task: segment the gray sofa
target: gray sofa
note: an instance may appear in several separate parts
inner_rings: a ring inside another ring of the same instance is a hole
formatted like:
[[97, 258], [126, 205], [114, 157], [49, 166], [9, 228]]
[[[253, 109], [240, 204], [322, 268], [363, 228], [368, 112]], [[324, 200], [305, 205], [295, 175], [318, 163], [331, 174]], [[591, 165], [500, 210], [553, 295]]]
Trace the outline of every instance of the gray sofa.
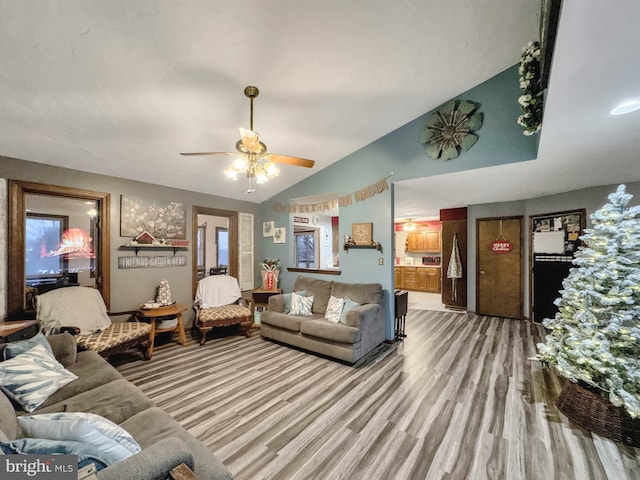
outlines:
[[[100, 471], [96, 474], [99, 480], [134, 479], [138, 480], [165, 479], [172, 468], [182, 463], [190, 467], [200, 479], [231, 479], [232, 475], [214, 454], [184, 429], [167, 413], [159, 408], [138, 388], [128, 381], [113, 367], [94, 351], [77, 352], [76, 340], [67, 333], [46, 337], [57, 360], [67, 369], [79, 377], [51, 395], [33, 414], [61, 412], [90, 412], [106, 418], [118, 424], [134, 437], [143, 450]], [[27, 414], [0, 390], [0, 441], [10, 441], [21, 437], [22, 433], [17, 422], [17, 416]], [[5, 345], [0, 345], [0, 359], [4, 358], [3, 352]]]
[[[385, 329], [382, 286], [377, 283], [346, 283], [329, 281], [299, 276], [294, 283], [293, 292], [305, 291], [307, 296], [314, 296], [311, 316], [301, 316], [285, 313], [285, 295], [274, 295], [269, 298], [268, 309], [260, 315], [261, 331], [262, 337], [298, 347], [350, 363], [356, 362], [385, 340]], [[324, 318], [330, 296], [341, 298], [347, 297], [361, 305], [347, 313], [345, 323], [332, 323]]]

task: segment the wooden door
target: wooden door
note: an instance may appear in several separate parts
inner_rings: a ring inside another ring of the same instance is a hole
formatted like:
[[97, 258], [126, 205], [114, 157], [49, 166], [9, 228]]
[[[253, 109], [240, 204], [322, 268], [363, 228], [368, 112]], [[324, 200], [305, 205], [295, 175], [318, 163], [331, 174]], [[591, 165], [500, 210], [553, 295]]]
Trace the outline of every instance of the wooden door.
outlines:
[[[476, 260], [477, 264], [476, 277], [476, 310], [477, 314], [522, 319], [523, 277], [522, 233], [522, 217], [505, 217], [503, 218], [478, 219], [476, 234]], [[492, 249], [492, 243], [497, 240], [502, 240], [503, 245], [508, 242], [511, 246], [511, 250], [505, 253], [499, 250], [497, 252]]]

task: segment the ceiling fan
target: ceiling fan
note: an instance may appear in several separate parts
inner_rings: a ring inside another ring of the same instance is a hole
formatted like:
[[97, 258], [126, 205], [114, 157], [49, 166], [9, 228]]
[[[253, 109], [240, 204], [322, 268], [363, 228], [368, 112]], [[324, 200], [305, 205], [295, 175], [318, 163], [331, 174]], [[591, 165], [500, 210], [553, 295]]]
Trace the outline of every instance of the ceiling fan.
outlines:
[[235, 156], [236, 158], [225, 171], [226, 176], [236, 181], [239, 173], [244, 173], [249, 178], [249, 188], [245, 193], [251, 193], [256, 190], [252, 187], [252, 179], [255, 178], [256, 183], [261, 184], [278, 175], [279, 170], [274, 163], [279, 163], [310, 168], [316, 163], [312, 160], [267, 152], [267, 146], [260, 141], [258, 133], [253, 130], [253, 101], [259, 94], [258, 88], [254, 86], [247, 86], [244, 90], [244, 95], [250, 99], [250, 129], [239, 128], [241, 139], [236, 142], [236, 152], [203, 152], [179, 153], [186, 156], [220, 155]]

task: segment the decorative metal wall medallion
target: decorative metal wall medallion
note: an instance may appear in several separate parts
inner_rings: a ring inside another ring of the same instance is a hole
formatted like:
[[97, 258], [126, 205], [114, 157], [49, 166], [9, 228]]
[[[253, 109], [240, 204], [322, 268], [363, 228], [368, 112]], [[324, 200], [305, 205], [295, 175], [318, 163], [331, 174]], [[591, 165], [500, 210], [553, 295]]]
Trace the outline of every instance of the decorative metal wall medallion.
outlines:
[[463, 150], [467, 151], [478, 141], [477, 131], [483, 126], [483, 112], [478, 112], [480, 105], [468, 100], [453, 100], [440, 107], [427, 121], [426, 125], [421, 134], [421, 143], [426, 145], [425, 153], [433, 159], [441, 159], [446, 160], [457, 158]]

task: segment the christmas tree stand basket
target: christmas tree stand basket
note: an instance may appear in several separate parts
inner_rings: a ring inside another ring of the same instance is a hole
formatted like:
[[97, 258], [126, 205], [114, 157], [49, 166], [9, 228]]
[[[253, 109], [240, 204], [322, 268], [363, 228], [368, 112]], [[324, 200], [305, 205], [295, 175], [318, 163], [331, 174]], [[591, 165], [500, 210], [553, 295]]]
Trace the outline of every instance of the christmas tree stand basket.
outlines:
[[620, 443], [631, 446], [640, 447], [640, 419], [633, 419], [623, 407], [614, 406], [605, 394], [590, 388], [564, 379], [562, 391], [556, 403], [558, 410], [578, 425], [592, 432]]

